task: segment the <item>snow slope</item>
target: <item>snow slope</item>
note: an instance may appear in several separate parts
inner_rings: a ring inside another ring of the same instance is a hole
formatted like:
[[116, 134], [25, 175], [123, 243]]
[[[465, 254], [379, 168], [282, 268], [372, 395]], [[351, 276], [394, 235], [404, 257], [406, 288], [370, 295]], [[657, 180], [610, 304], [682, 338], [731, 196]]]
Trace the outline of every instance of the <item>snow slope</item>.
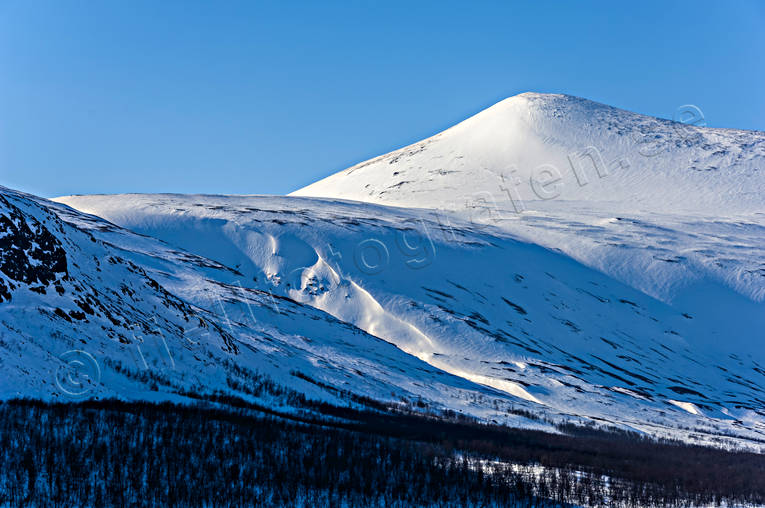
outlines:
[[511, 204], [513, 209], [521, 209], [526, 202], [554, 200], [605, 202], [625, 208], [659, 211], [701, 211], [711, 215], [765, 208], [765, 133], [700, 127], [633, 113], [572, 96], [534, 93], [524, 93], [504, 100], [449, 129], [425, 140], [354, 166], [292, 193], [296, 196], [331, 197], [409, 207], [461, 209], [486, 199]]
[[755, 441], [765, 437], [765, 360], [762, 348], [750, 341], [757, 327], [748, 328], [740, 343], [719, 340], [728, 336], [727, 324], [707, 321], [702, 314], [690, 313], [626, 285], [563, 254], [522, 240], [496, 226], [480, 227], [453, 214], [310, 198], [250, 196], [119, 195], [115, 196], [72, 196], [60, 200], [88, 213], [94, 213], [124, 227], [209, 258], [240, 271], [243, 285], [279, 294], [310, 305], [388, 341], [437, 368], [504, 393], [522, 407], [550, 420], [596, 421], [660, 435], [713, 443], [722, 436], [746, 437]]
[[658, 299], [705, 317], [704, 326], [726, 322], [725, 340], [762, 351], [763, 335], [751, 332], [764, 324], [765, 314], [765, 133], [698, 127], [628, 112], [579, 98], [562, 95], [526, 93], [505, 100], [431, 138], [352, 167], [293, 193], [297, 196], [321, 196], [395, 205], [457, 211], [476, 226], [490, 225], [527, 240], [564, 253]]
[[[703, 307], [711, 322], [726, 320], [731, 326], [764, 314], [765, 280], [765, 132], [705, 128], [636, 114], [571, 96], [525, 93], [505, 100], [443, 132], [418, 143], [359, 164], [292, 193], [297, 196], [320, 196], [394, 205], [456, 211], [475, 225], [489, 224], [572, 257], [654, 297], [689, 308]], [[731, 336], [741, 336], [739, 328]], [[701, 293], [714, 293], [699, 299]]]
[[[513, 403], [503, 394], [440, 371], [389, 344], [312, 307], [241, 284], [243, 275], [235, 269], [120, 228], [103, 220], [38, 198], [0, 187], [0, 299], [0, 363], [4, 375], [0, 379], [0, 398], [28, 397], [76, 400], [84, 397], [162, 400], [189, 400], [220, 395], [235, 396], [279, 410], [297, 412], [290, 389], [314, 400], [346, 405], [362, 396], [401, 405], [427, 400], [434, 411], [446, 407], [489, 417], [491, 412], [506, 413]], [[485, 408], [468, 409], [477, 397], [494, 401]]]

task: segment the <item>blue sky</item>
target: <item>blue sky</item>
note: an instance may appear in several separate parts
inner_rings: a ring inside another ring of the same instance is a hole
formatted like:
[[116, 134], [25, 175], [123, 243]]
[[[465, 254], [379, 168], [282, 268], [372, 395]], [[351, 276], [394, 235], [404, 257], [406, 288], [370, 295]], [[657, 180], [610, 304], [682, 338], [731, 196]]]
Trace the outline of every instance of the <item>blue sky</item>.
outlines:
[[435, 2], [325, 3], [152, 1], [0, 0], [0, 184], [46, 196], [80, 193], [157, 192], [255, 193], [284, 194], [357, 162], [427, 137], [506, 97], [525, 91], [569, 93], [646, 114], [670, 118], [680, 104], [699, 105], [709, 126], [765, 130], [765, 2]]

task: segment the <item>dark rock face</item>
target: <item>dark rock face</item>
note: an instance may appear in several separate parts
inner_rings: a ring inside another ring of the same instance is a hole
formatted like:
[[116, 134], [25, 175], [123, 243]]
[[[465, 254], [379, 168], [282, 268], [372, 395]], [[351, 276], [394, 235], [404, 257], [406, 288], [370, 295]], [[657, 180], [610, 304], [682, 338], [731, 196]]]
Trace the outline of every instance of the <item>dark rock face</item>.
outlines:
[[15, 287], [1, 278], [0, 279], [0, 302], [6, 301], [10, 300], [11, 296], [10, 290], [16, 289]]
[[28, 285], [35, 285], [35, 289], [41, 289], [68, 275], [67, 259], [65, 251], [60, 241], [41, 223], [35, 218], [23, 212], [4, 197], [0, 195], [0, 271], [10, 280], [0, 280], [0, 302], [10, 300], [10, 291], [16, 288], [12, 281]]

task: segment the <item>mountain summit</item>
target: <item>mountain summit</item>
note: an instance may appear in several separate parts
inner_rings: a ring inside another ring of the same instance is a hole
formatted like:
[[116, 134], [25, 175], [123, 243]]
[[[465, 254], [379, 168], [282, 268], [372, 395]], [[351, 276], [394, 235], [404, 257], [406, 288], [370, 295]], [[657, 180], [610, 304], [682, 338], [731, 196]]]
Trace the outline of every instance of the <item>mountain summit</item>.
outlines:
[[[598, 202], [617, 202], [622, 205], [657, 211], [698, 210], [708, 209], [745, 211], [765, 208], [765, 132], [708, 128], [637, 114], [569, 95], [524, 93], [506, 99], [438, 134], [403, 148], [358, 164], [296, 191], [291, 195], [339, 198], [408, 207], [461, 209], [486, 201], [521, 211], [531, 202], [555, 200]], [[700, 112], [690, 106], [680, 112], [692, 123], [704, 123]]]

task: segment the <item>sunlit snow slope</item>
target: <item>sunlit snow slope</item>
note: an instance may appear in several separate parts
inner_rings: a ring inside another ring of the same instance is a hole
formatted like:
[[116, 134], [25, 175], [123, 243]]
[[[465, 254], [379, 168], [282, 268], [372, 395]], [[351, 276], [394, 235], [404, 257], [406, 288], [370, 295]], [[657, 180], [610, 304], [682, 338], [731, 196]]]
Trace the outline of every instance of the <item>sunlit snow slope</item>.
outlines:
[[[418, 143], [359, 164], [298, 191], [292, 195], [343, 198], [391, 205], [455, 210], [475, 225], [489, 224], [527, 240], [560, 251], [662, 301], [702, 316], [708, 325], [724, 323], [727, 328], [718, 340], [762, 351], [765, 345], [765, 253], [765, 133], [727, 129], [711, 129], [640, 115], [571, 96], [525, 93], [505, 100], [443, 132]], [[680, 118], [699, 123], [699, 111], [689, 107]]]
[[261, 290], [239, 270], [120, 228], [105, 221], [41, 199], [0, 187], [0, 368], [0, 398], [27, 397], [73, 401], [88, 397], [191, 401], [235, 397], [279, 411], [293, 412], [306, 409], [298, 396], [344, 405], [368, 397], [387, 403], [412, 405], [424, 399], [432, 410], [451, 408], [486, 418], [502, 415], [522, 423], [526, 419], [508, 413], [515, 403], [505, 394], [444, 373], [391, 345], [321, 311], [285, 297]]
[[464, 208], [490, 196], [498, 202], [514, 202], [519, 210], [525, 202], [556, 199], [575, 201], [601, 202], [653, 211], [702, 211], [711, 214], [765, 209], [765, 133], [700, 127], [633, 113], [572, 96], [525, 93], [507, 99], [430, 138], [339, 172], [293, 193], [297, 196], [331, 197], [401, 206], [431, 208]]
[[765, 438], [765, 360], [761, 345], [754, 342], [759, 324], [750, 321], [741, 337], [731, 337], [728, 323], [711, 321], [690, 309], [676, 307], [626, 285], [563, 254], [521, 240], [494, 226], [478, 227], [454, 215], [433, 215], [427, 211], [310, 198], [160, 195], [123, 195], [115, 196], [80, 196], [61, 199], [74, 207], [236, 269], [244, 286], [274, 293], [316, 307], [388, 341], [437, 368], [504, 393], [522, 407], [553, 420], [590, 421], [708, 442], [725, 435]]

